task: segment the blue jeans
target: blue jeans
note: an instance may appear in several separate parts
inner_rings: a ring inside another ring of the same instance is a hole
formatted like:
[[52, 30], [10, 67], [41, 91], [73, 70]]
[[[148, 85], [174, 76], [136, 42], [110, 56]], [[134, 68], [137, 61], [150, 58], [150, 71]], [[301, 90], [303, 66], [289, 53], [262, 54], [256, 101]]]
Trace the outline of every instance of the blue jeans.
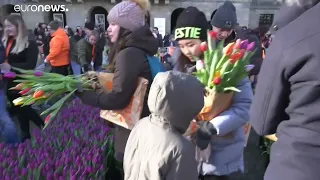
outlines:
[[102, 70], [102, 66], [96, 66], [98, 67], [94, 67], [94, 71], [101, 72]]
[[71, 65], [73, 72], [74, 75], [80, 75], [81, 73], [81, 67], [77, 62], [73, 61], [71, 61]]
[[0, 124], [1, 130], [5, 143], [10, 144], [20, 143], [21, 141], [20, 137], [19, 137], [15, 123], [13, 122], [8, 113], [6, 107], [6, 98], [4, 89], [0, 89]]

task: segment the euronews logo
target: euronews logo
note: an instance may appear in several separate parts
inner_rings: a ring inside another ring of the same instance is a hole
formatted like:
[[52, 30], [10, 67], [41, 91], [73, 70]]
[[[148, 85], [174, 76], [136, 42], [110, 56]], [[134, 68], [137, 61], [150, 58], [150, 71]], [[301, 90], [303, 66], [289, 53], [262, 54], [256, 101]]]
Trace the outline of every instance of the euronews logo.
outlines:
[[49, 11], [56, 12], [67, 12], [68, 10], [68, 8], [66, 8], [66, 5], [14, 5], [14, 11], [17, 12], [51, 12]]

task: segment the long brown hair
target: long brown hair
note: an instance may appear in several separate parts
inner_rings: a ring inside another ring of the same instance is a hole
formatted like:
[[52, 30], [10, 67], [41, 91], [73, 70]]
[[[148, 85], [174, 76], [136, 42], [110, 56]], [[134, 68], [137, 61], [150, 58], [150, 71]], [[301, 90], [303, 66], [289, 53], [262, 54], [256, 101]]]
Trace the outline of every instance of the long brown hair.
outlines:
[[115, 57], [118, 52], [122, 49], [124, 48], [124, 41], [126, 36], [131, 33], [130, 31], [121, 27], [120, 26], [119, 34], [117, 39], [116, 42], [111, 45], [110, 52], [108, 56], [109, 65], [108, 65], [107, 69], [112, 72], [114, 71], [115, 61]]
[[[21, 52], [26, 48], [27, 48], [29, 44], [28, 39], [28, 31], [24, 21], [23, 20], [21, 16], [17, 15], [9, 15], [8, 17], [7, 15], [6, 21], [10, 22], [12, 24], [16, 27], [17, 34], [16, 37], [16, 41], [15, 45], [11, 51], [11, 53], [17, 54]], [[7, 32], [5, 30], [3, 36], [2, 40], [4, 45], [6, 46], [8, 42], [9, 36]]]

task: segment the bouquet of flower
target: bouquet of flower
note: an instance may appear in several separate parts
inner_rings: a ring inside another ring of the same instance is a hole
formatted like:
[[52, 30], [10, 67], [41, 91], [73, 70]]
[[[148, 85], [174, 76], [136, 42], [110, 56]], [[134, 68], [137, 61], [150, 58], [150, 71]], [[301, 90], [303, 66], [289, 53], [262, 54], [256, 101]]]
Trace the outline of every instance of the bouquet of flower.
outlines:
[[[44, 129], [52, 121], [53, 117], [57, 115], [60, 110], [78, 89], [87, 90], [92, 89], [100, 91], [109, 92], [112, 90], [112, 80], [114, 75], [112, 73], [94, 72], [89, 72], [85, 74], [77, 76], [72, 75], [68, 76], [65, 76], [53, 73], [48, 73], [37, 71], [31, 71], [14, 68], [14, 69], [22, 74], [15, 74], [14, 72], [10, 72], [4, 75], [11, 78], [20, 77], [13, 82], [20, 83], [10, 90], [19, 90], [20, 97], [13, 101], [14, 105], [18, 106], [35, 105], [40, 105], [59, 99], [57, 102], [40, 114], [43, 115], [48, 114], [45, 120], [45, 124]], [[148, 80], [140, 77], [137, 81], [137, 87], [129, 103], [126, 108], [119, 110], [101, 110], [100, 115], [102, 118], [126, 128], [131, 129], [140, 118], [142, 110], [142, 106], [147, 88]]]
[[65, 103], [79, 88], [86, 89], [93, 89], [98, 83], [95, 78], [87, 75], [74, 76], [72, 75], [68, 76], [64, 76], [59, 74], [42, 72], [40, 71], [24, 70], [16, 68], [12, 68], [22, 74], [17, 74], [13, 72], [8, 72], [3, 76], [7, 78], [12, 78], [19, 77], [13, 82], [19, 83], [14, 87], [9, 90], [18, 90], [21, 97], [13, 100], [13, 104], [16, 106], [39, 105], [48, 103], [50, 101], [62, 97], [50, 107], [48, 109], [41, 113], [41, 115], [49, 114], [45, 119], [45, 129], [48, 124], [57, 114], [61, 108]]
[[[216, 46], [216, 33], [209, 30], [207, 42], [202, 42], [200, 48], [203, 53], [204, 60], [198, 59], [196, 62], [196, 71], [194, 74], [203, 85], [205, 85], [205, 102], [203, 108], [197, 117], [197, 120], [204, 121], [211, 120], [230, 106], [233, 94], [233, 92], [240, 92], [240, 90], [236, 88], [236, 85], [243, 79], [248, 76], [248, 72], [255, 66], [248, 63], [255, 52], [253, 50], [255, 43], [250, 41], [237, 39], [236, 42], [229, 43], [225, 48], [223, 40]], [[197, 127], [194, 123], [189, 129], [194, 132]]]

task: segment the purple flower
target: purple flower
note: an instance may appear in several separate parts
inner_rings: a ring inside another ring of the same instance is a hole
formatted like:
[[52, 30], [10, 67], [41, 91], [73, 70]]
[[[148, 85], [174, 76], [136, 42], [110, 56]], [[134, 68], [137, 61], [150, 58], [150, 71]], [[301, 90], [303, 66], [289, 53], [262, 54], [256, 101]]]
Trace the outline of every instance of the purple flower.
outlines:
[[242, 41], [241, 41], [240, 45], [240, 49], [247, 49], [247, 47], [249, 43], [249, 41], [248, 40], [244, 40]]
[[59, 179], [60, 176], [58, 172], [54, 172], [54, 176], [53, 174], [54, 178], [55, 179]]
[[21, 175], [24, 176], [26, 176], [28, 172], [28, 169], [27, 168], [23, 168], [21, 171]]
[[99, 169], [99, 171], [103, 172], [105, 169], [103, 165], [101, 165]]
[[[103, 119], [95, 115], [99, 113], [99, 109], [84, 105], [77, 99], [70, 104], [72, 105], [64, 107], [47, 129], [46, 131], [34, 131], [32, 141], [26, 141], [16, 146], [10, 146], [0, 143], [1, 150], [0, 153], [0, 160], [4, 166], [8, 166], [9, 171], [13, 173], [11, 179], [16, 179], [15, 175], [24, 176], [28, 174], [28, 168], [33, 169], [37, 168], [43, 164], [44, 165], [41, 169], [41, 176], [42, 176], [49, 180], [58, 179], [58, 180], [62, 177], [70, 176], [70, 179], [79, 179], [79, 174], [86, 178], [89, 173], [96, 173], [99, 168], [101, 173], [105, 172], [106, 170], [102, 164], [104, 156], [104, 149], [107, 147], [102, 147], [103, 142], [110, 140], [105, 135], [111, 131], [105, 124]], [[8, 173], [7, 171], [1, 171], [0, 167], [0, 172], [4, 172], [4, 176], [0, 176], [5, 178]], [[74, 132], [78, 130], [78, 137], [75, 137]], [[71, 127], [75, 131], [70, 131]], [[26, 153], [27, 157], [23, 157]], [[92, 163], [94, 165], [88, 165]]]
[[85, 170], [86, 173], [91, 173], [92, 171], [93, 170], [89, 167], [86, 167]]
[[255, 42], [250, 42], [252, 43], [249, 43], [246, 50], [249, 51], [253, 51], [255, 46]]
[[19, 168], [17, 166], [15, 167], [14, 168], [14, 172], [15, 174], [19, 174], [20, 172]]
[[8, 72], [3, 75], [4, 78], [13, 79], [16, 77], [16, 73], [12, 72]]
[[247, 72], [251, 71], [254, 67], [254, 65], [250, 64], [245, 66], [246, 70], [246, 72]]
[[55, 179], [53, 177], [53, 174], [50, 172], [48, 172], [47, 175], [46, 179], [49, 180]]

